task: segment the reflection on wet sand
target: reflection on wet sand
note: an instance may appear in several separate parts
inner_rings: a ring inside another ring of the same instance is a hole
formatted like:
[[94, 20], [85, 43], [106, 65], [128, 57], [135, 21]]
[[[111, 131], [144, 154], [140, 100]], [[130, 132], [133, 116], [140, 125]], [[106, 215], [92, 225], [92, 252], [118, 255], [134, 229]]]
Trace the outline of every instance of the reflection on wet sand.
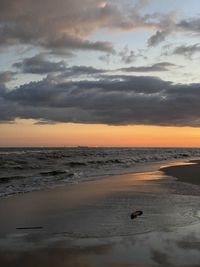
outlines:
[[136, 267], [177, 266], [197, 267], [200, 261], [200, 239], [199, 224], [195, 224], [187, 227], [171, 229], [166, 229], [166, 231], [153, 232], [129, 237], [97, 238], [72, 239], [66, 236], [60, 235], [40, 235], [36, 234], [20, 236], [9, 236], [6, 240], [10, 242], [8, 248], [3, 247], [0, 243], [0, 266], [9, 267], [13, 266], [28, 267], [73, 267], [92, 267], [124, 267], [131, 266]]
[[[116, 176], [96, 181], [86, 182], [81, 184], [68, 186], [40, 192], [35, 192], [23, 195], [16, 196], [12, 198], [0, 200], [0, 212], [1, 216], [0, 227], [0, 235], [16, 232], [16, 228], [35, 227], [40, 227], [49, 232], [74, 232], [74, 229], [79, 229], [85, 232], [83, 228], [90, 226], [95, 230], [96, 225], [98, 226], [102, 223], [106, 224], [107, 220], [110, 219], [109, 225], [114, 220], [115, 225], [124, 224], [121, 220], [129, 218], [132, 209], [142, 207], [143, 203], [139, 203], [142, 199], [144, 194], [151, 199], [153, 194], [159, 194], [166, 193], [169, 191], [158, 182], [163, 179], [159, 172], [147, 172], [145, 173], [137, 173], [133, 174]], [[112, 234], [113, 229], [107, 230]], [[108, 235], [106, 231], [105, 236]]]
[[41, 267], [47, 266], [50, 267], [69, 267], [73, 266], [82, 267], [89, 267], [94, 266], [94, 262], [90, 259], [86, 258], [85, 253], [76, 253], [70, 250], [63, 249], [59, 249], [53, 248], [55, 249], [45, 249], [33, 252], [22, 252], [24, 253], [14, 252], [0, 253], [0, 262], [1, 266], [5, 266], [9, 267], [13, 266], [28, 267], [26, 266], [32, 267], [36, 267], [34, 266]]

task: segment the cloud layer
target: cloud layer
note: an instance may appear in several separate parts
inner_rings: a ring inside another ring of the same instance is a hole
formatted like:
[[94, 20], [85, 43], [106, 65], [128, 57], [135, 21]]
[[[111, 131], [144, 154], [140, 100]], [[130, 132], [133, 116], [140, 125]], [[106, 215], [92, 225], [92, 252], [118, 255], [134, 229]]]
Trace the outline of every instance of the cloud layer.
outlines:
[[[89, 66], [72, 66], [68, 67], [64, 61], [54, 62], [46, 59], [44, 55], [40, 54], [29, 58], [26, 58], [19, 62], [14, 63], [13, 66], [17, 69], [22, 73], [27, 74], [25, 73], [34, 74], [43, 74], [60, 73], [59, 77], [72, 77], [77, 76], [86, 75], [90, 76], [100, 74], [120, 71], [129, 73], [130, 72], [160, 72], [167, 71], [174, 67], [178, 67], [174, 64], [169, 62], [161, 62], [148, 66], [132, 66], [124, 68], [109, 70], [103, 69], [99, 69]], [[0, 74], [0, 81], [7, 78], [11, 76], [12, 72], [5, 72]]]
[[176, 66], [177, 65], [167, 62], [159, 62], [161, 63], [156, 63], [150, 66], [143, 66], [135, 67], [121, 68], [120, 70], [127, 72], [158, 72], [167, 71], [171, 68]]
[[114, 125], [142, 124], [149, 125], [186, 126], [200, 126], [200, 111], [199, 107], [200, 97], [200, 84], [191, 84], [187, 85], [181, 84], [176, 84], [153, 77], [143, 76], [126, 76], [122, 75], [114, 76], [110, 75], [100, 79], [92, 81], [88, 80], [76, 81], [65, 81], [59, 82], [54, 76], [50, 76], [39, 82], [33, 82], [23, 85], [12, 91], [7, 90], [3, 87], [0, 91], [0, 121], [10, 121], [16, 118], [23, 118], [27, 119], [31, 118], [44, 121], [86, 123], [100, 123]]

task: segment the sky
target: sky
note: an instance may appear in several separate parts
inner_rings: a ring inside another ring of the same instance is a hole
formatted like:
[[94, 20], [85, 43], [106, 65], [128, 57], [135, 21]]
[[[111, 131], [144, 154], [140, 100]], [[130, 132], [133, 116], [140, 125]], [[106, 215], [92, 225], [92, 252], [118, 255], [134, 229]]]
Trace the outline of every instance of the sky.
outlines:
[[48, 0], [0, 0], [0, 146], [110, 146], [143, 147], [200, 147], [200, 64], [200, 1], [196, 0]]

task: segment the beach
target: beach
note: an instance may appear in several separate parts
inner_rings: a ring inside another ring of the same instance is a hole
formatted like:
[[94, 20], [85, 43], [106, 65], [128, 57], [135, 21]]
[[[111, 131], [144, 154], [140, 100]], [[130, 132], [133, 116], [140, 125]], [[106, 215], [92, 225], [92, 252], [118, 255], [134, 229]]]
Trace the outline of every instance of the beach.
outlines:
[[162, 168], [162, 170], [166, 175], [175, 177], [179, 180], [183, 182], [190, 183], [198, 185], [200, 184], [200, 161], [198, 160], [192, 160], [194, 161], [190, 161], [188, 164], [184, 165], [175, 165], [168, 167], [166, 167]]
[[[200, 248], [200, 187], [192, 182], [197, 183], [196, 172], [200, 169], [199, 161], [192, 163], [176, 162], [164, 167], [158, 164], [149, 166], [149, 170], [130, 174], [110, 176], [97, 180], [40, 191], [17, 195], [0, 201], [0, 266], [58, 266], [138, 266], [143, 267], [158, 266], [199, 266], [200, 260], [199, 252]], [[134, 220], [130, 220], [130, 214], [135, 210], [142, 210], [144, 214]], [[187, 181], [184, 177], [182, 182], [180, 175], [181, 171], [187, 174]]]

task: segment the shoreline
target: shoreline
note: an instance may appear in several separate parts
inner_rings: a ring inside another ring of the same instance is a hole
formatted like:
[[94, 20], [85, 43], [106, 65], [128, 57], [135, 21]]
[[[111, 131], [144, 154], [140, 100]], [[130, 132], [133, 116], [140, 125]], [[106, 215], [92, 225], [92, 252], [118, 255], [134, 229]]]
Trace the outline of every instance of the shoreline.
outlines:
[[93, 175], [89, 176], [84, 180], [72, 183], [64, 182], [52, 185], [47, 185], [43, 187], [35, 189], [35, 188], [30, 190], [13, 193], [2, 195], [0, 195], [0, 200], [16, 197], [26, 194], [31, 194], [35, 192], [45, 192], [50, 190], [54, 190], [58, 188], [69, 187], [78, 185], [91, 182], [98, 181], [111, 178], [112, 177], [128, 175], [146, 172], [149, 172], [164, 169], [163, 165], [166, 166], [176, 165], [177, 163], [185, 165], [185, 162], [195, 161], [196, 157], [191, 157], [187, 159], [172, 159], [157, 161], [151, 162], [139, 163], [132, 167], [126, 170], [126, 169], [113, 170], [113, 173], [107, 173], [100, 175]]
[[[162, 167], [163, 162], [140, 166], [140, 170], [130, 173], [108, 176], [106, 176], [101, 179], [82, 182], [82, 183], [59, 186], [52, 188], [48, 188], [44, 190], [34, 191], [22, 194], [17, 194], [7, 198], [2, 198], [0, 201], [0, 214], [3, 215], [0, 222], [0, 236], [6, 230], [7, 234], [10, 230], [16, 232], [15, 228], [26, 227], [40, 227], [44, 222], [50, 227], [47, 227], [48, 231], [54, 231], [54, 226], [51, 222], [49, 223], [48, 218], [55, 218], [58, 222], [54, 223], [59, 225], [57, 216], [61, 216], [64, 221], [67, 219], [64, 215], [66, 210], [79, 209], [88, 205], [97, 205], [103, 201], [113, 197], [120, 198], [130, 198], [131, 202], [133, 196], [137, 196], [138, 199], [133, 200], [137, 203], [141, 194], [153, 194], [158, 196], [162, 194], [171, 194], [170, 190], [162, 181], [168, 179], [168, 173], [176, 174], [175, 170], [178, 170], [188, 166], [187, 162], [178, 161], [168, 162], [169, 167]], [[130, 207], [128, 212], [132, 212], [135, 209]], [[139, 205], [134, 208], [138, 209], [144, 208]], [[37, 211], [37, 218], [35, 218], [34, 212]], [[130, 217], [127, 214], [127, 219]], [[193, 167], [194, 165], [189, 165]]]

